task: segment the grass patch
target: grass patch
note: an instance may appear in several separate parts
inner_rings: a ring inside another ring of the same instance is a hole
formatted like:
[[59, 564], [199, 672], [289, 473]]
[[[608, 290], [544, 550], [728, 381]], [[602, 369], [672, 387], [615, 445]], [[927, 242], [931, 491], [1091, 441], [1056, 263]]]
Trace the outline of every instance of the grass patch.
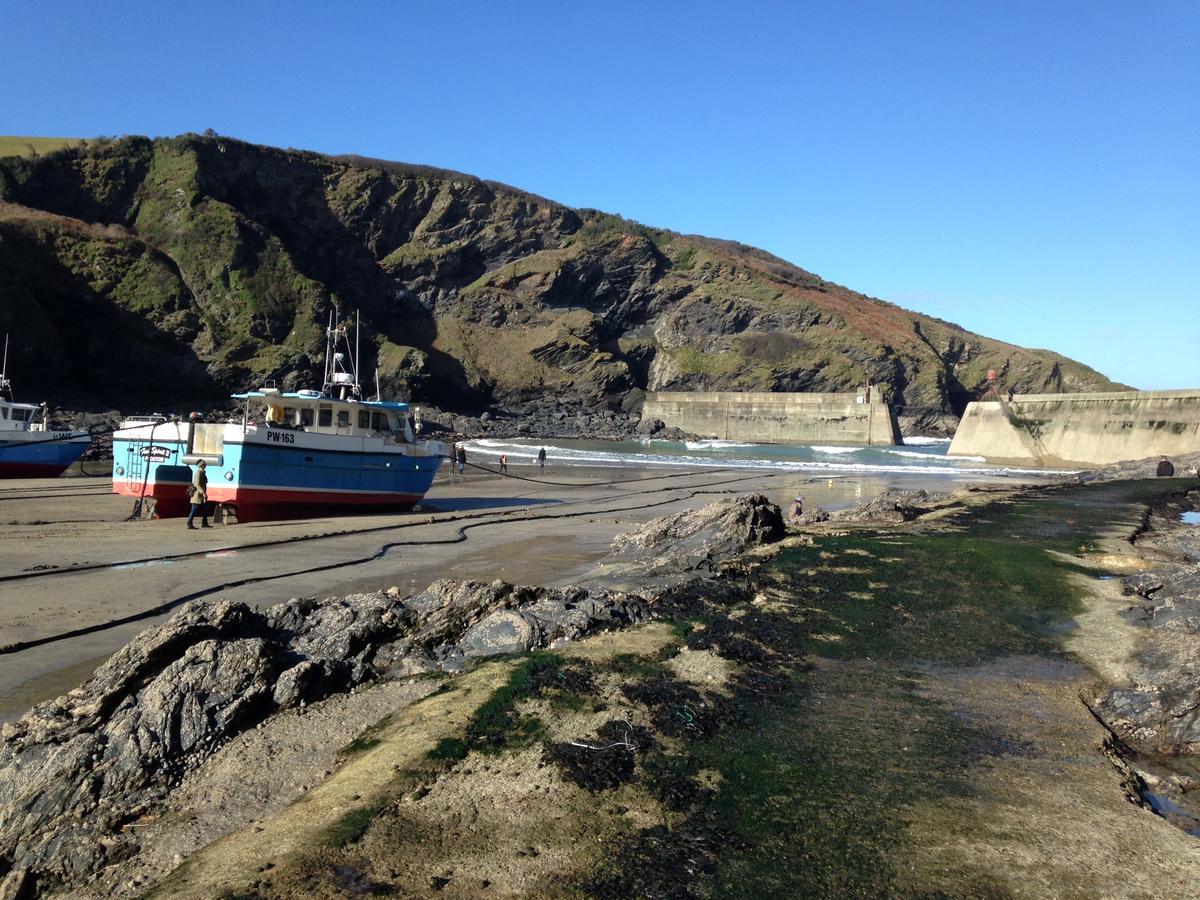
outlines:
[[359, 754], [367, 751], [380, 744], [381, 740], [373, 736], [364, 735], [360, 735], [339, 750], [341, 756], [347, 756]]
[[83, 139], [77, 138], [43, 137], [0, 136], [0, 157], [15, 156], [29, 158], [34, 158], [83, 143]]
[[[644, 763], [656, 783], [669, 785], [702, 768], [720, 772], [721, 783], [703, 818], [725, 835], [714, 876], [713, 895], [734, 898], [773, 896], [907, 896], [922, 883], [921, 862], [900, 855], [911, 809], [972, 794], [971, 771], [980, 759], [1012, 748], [990, 722], [968, 722], [918, 690], [925, 665], [973, 665], [1016, 653], [1055, 657], [1062, 652], [1051, 627], [1076, 613], [1079, 603], [1071, 577], [1080, 567], [1048, 550], [1076, 553], [1136, 520], [1136, 506], [1164, 493], [1163, 485], [1138, 482], [1041, 492], [1013, 503], [993, 504], [972, 515], [964, 528], [936, 534], [847, 535], [819, 539], [814, 545], [784, 551], [767, 574], [794, 597], [799, 614], [775, 618], [773, 646], [817, 662], [811, 670], [784, 669], [783, 691], [768, 694], [755, 688], [749, 672], [735, 682], [735, 702], [742, 725], [689, 745], [686, 759], [652, 758]], [[964, 896], [1003, 896], [1002, 885], [984, 869], [954, 873]]]
[[380, 813], [383, 803], [378, 803], [351, 811], [330, 827], [326, 835], [326, 844], [334, 849], [342, 848], [359, 842], [366, 833], [375, 817]]
[[444, 738], [426, 755], [433, 760], [455, 762], [463, 759], [469, 754], [469, 747], [464, 740], [456, 738]]
[[918, 697], [906, 676], [879, 666], [842, 674], [833, 683], [819, 684], [819, 676], [797, 676], [779, 703], [755, 708], [747, 726], [694, 750], [695, 765], [720, 770], [724, 780], [711, 809], [737, 850], [722, 852], [716, 875], [718, 896], [743, 899], [770, 896], [890, 896], [897, 863], [893, 854], [904, 827], [902, 811], [910, 803], [969, 791], [965, 778], [975, 737], [966, 725], [935, 703]]
[[697, 624], [701, 624], [701, 620], [697, 619], [681, 619], [671, 622], [671, 634], [680, 641], [685, 641], [695, 631]]
[[628, 653], [614, 655], [605, 667], [609, 671], [627, 678], [660, 679], [672, 677], [659, 658]]
[[674, 268], [681, 270], [690, 270], [694, 268], [695, 264], [695, 249], [691, 247], [685, 247], [674, 259], [673, 264]]
[[473, 714], [466, 728], [466, 743], [470, 749], [487, 754], [496, 754], [528, 745], [543, 731], [541, 723], [536, 717], [520, 715], [515, 709], [518, 702], [533, 695], [551, 678], [556, 676], [565, 663], [559, 655], [536, 651], [514, 668], [507, 682], [499, 688]]

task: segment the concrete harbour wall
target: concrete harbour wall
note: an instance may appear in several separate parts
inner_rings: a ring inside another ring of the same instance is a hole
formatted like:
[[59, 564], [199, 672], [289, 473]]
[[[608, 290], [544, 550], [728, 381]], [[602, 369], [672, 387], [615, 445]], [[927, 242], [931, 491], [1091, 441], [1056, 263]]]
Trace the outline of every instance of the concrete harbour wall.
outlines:
[[900, 442], [898, 425], [890, 406], [875, 399], [868, 404], [860, 394], [848, 393], [827, 394], [812, 393], [734, 392], [653, 392], [646, 395], [642, 413], [643, 420], [658, 418], [668, 425], [707, 438], [770, 443], [896, 444]]
[[1010, 404], [993, 401], [979, 401], [969, 404], [948, 451], [950, 456], [981, 456], [991, 460], [1053, 465], [1063, 464], [1093, 466], [1160, 455], [1173, 456], [1200, 450], [1200, 389], [1193, 390], [1072, 394], [1017, 395]]

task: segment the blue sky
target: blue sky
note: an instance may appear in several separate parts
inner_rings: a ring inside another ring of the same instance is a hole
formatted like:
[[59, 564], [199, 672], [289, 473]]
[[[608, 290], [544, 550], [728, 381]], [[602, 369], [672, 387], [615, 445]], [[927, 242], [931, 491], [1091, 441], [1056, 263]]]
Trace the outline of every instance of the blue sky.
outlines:
[[29, 135], [168, 134], [209, 129], [255, 142], [427, 163], [496, 179], [575, 206], [597, 207], [656, 226], [744, 241], [857, 290], [1020, 345], [1056, 349], [1138, 388], [1200, 387], [1200, 2], [631, 3], [252, 3], [100, 3], [0, 0], [0, 38], [9, 79], [0, 108], [0, 133]]

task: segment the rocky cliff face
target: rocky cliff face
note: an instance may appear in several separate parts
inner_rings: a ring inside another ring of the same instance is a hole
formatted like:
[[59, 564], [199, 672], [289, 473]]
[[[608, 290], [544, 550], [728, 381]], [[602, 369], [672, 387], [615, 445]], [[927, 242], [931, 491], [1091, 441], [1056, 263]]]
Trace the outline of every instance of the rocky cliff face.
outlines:
[[12, 373], [24, 390], [69, 404], [119, 406], [213, 400], [273, 377], [284, 386], [311, 386], [319, 369], [325, 320], [334, 301], [343, 315], [362, 311], [365, 373], [378, 367], [384, 392], [472, 412], [494, 405], [512, 408], [549, 393], [598, 407], [636, 404], [641, 389], [848, 391], [870, 376], [897, 402], [923, 418], [959, 413], [994, 368], [1018, 392], [1103, 390], [1117, 387], [1093, 370], [1053, 353], [1015, 347], [850, 291], [751, 247], [647, 228], [594, 210], [575, 210], [499, 184], [437, 169], [255, 146], [224, 138], [189, 135], [173, 139], [96, 141], [34, 159], [0, 158], [0, 327], [13, 333]]

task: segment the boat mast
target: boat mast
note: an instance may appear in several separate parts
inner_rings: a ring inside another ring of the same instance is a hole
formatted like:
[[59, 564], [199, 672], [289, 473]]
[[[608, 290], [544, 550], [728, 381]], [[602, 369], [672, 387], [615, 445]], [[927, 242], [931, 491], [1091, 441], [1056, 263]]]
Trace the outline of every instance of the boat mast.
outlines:
[[5, 395], [12, 402], [11, 384], [7, 377], [7, 361], [9, 345], [9, 336], [6, 332], [2, 368], [0, 368], [0, 395]]
[[360, 314], [356, 320], [356, 342], [350, 362], [352, 371], [346, 371], [343, 364], [347, 356], [337, 350], [339, 339], [345, 341], [347, 351], [351, 350], [349, 345], [348, 330], [345, 326], [335, 326], [336, 306], [330, 315], [330, 321], [327, 327], [327, 339], [324, 381], [322, 393], [332, 397], [336, 390], [337, 398], [343, 400], [361, 397], [361, 391], [358, 376], [358, 345], [360, 325]]

